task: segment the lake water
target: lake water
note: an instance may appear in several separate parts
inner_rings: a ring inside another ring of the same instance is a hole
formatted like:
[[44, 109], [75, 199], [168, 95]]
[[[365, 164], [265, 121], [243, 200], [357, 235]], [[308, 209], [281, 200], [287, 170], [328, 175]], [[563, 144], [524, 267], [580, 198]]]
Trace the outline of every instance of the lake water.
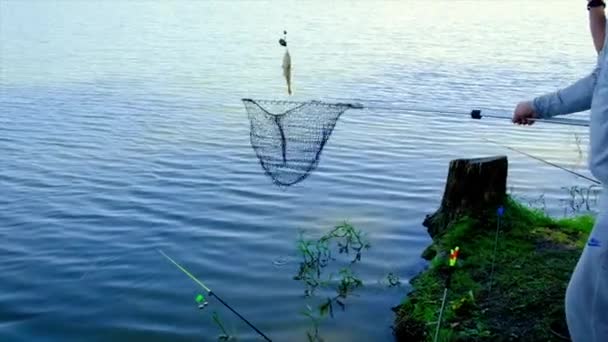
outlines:
[[[391, 341], [392, 307], [400, 302], [409, 289], [407, 281], [426, 265], [418, 256], [431, 241], [421, 223], [439, 205], [450, 159], [508, 154], [510, 191], [527, 202], [543, 197], [549, 214], [564, 216], [565, 187], [589, 187], [589, 182], [483, 140], [487, 137], [585, 174], [588, 136], [586, 128], [542, 124], [518, 128], [506, 120], [470, 120], [466, 114], [474, 107], [508, 117], [517, 101], [565, 86], [590, 72], [595, 60], [584, 3], [568, 1], [546, 3], [525, 1], [279, 2], [251, 1], [0, 1], [0, 7], [0, 341], [212, 341], [220, 334], [210, 315], [215, 310], [241, 341], [258, 340], [258, 336], [212, 298], [209, 307], [199, 311], [193, 298], [202, 290], [157, 253], [159, 248], [184, 265], [276, 341], [304, 341], [311, 323], [300, 313], [308, 303], [302, 285], [292, 279], [298, 268], [296, 240], [301, 229], [316, 237], [345, 219], [367, 233], [372, 246], [356, 270], [366, 285], [347, 303], [347, 309], [321, 324], [321, 334], [329, 341]], [[342, 115], [322, 154], [319, 166], [307, 179], [291, 187], [277, 187], [263, 171], [249, 141], [249, 122], [241, 98], [288, 99], [280, 68], [284, 49], [277, 42], [286, 28], [293, 65], [293, 100], [356, 101], [371, 105], [388, 103], [403, 110], [370, 109], [349, 110]], [[404, 285], [390, 289], [378, 282], [389, 272], [397, 273]], [[462, 116], [412, 111], [407, 108], [462, 111]]]

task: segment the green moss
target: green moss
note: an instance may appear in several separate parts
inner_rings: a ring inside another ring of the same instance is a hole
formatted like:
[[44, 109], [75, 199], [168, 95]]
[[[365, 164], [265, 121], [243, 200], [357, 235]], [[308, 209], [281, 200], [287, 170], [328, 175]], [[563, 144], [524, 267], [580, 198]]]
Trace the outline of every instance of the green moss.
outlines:
[[434, 245], [431, 245], [427, 247], [422, 254], [422, 258], [423, 258], [426, 260], [432, 260], [437, 254], [437, 252]]
[[595, 219], [592, 215], [583, 215], [577, 217], [558, 220], [557, 224], [564, 229], [574, 232], [580, 232], [588, 234], [590, 233], [594, 223]]
[[[501, 220], [496, 255], [494, 256], [494, 245], [498, 220], [495, 215], [482, 219], [461, 218], [451, 222], [443, 235], [436, 238], [432, 248], [436, 253], [428, 269], [411, 281], [413, 290], [396, 310], [395, 335], [399, 341], [429, 341], [433, 338], [445, 285], [445, 279], [449, 249], [460, 246], [459, 262], [453, 274], [440, 335], [442, 341], [502, 341], [507, 340], [560, 341], [559, 335], [566, 335], [563, 304], [567, 284], [594, 222], [594, 217], [582, 216], [568, 219], [554, 220], [539, 211], [531, 210], [508, 198], [505, 208], [505, 214]], [[495, 256], [494, 272], [492, 277], [492, 263]]]

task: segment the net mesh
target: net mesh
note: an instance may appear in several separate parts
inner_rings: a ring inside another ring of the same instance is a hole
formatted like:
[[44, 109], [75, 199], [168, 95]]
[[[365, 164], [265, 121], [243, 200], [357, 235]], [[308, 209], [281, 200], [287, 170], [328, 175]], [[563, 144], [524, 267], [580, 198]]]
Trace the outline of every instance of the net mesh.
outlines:
[[334, 128], [339, 117], [349, 108], [360, 108], [356, 105], [341, 103], [327, 103], [319, 101], [302, 102], [242, 99], [244, 103], [250, 122], [250, 134], [251, 144], [260, 162], [262, 167], [275, 184], [282, 186], [290, 186], [303, 180], [317, 167], [321, 153]]

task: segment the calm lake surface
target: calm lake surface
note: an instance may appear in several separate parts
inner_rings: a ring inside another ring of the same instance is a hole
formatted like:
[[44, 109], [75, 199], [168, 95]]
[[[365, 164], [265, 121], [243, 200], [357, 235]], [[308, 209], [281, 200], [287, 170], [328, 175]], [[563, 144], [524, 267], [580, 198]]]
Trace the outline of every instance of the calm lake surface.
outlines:
[[[250, 1], [0, 1], [0, 6], [0, 341], [213, 341], [220, 332], [210, 315], [217, 310], [227, 327], [242, 341], [259, 340], [256, 334], [213, 299], [203, 311], [193, 301], [200, 288], [157, 253], [160, 248], [196, 275], [276, 341], [304, 341], [311, 322], [300, 311], [316, 302], [304, 297], [303, 285], [292, 279], [299, 269], [296, 242], [300, 229], [314, 238], [345, 219], [368, 234], [372, 246], [356, 269], [365, 285], [336, 316], [321, 323], [321, 335], [329, 341], [391, 341], [392, 307], [400, 302], [409, 289], [406, 281], [426, 266], [419, 256], [430, 241], [421, 221], [440, 204], [449, 161], [456, 158], [509, 155], [509, 189], [516, 196], [544, 208], [552, 215], [565, 215], [568, 186], [588, 187], [591, 183], [484, 140], [490, 138], [586, 175], [588, 131], [584, 128], [543, 124], [518, 128], [506, 120], [470, 120], [466, 114], [474, 107], [508, 117], [517, 101], [568, 85], [591, 71], [595, 60], [584, 3], [569, 1], [545, 3], [525, 1], [280, 2]], [[278, 188], [264, 172], [250, 144], [249, 123], [243, 98], [344, 101], [389, 105], [407, 110], [364, 109], [346, 111], [338, 122], [315, 170], [307, 179], [291, 187]], [[286, 28], [292, 58], [294, 95], [288, 98], [281, 68], [283, 49], [277, 42]], [[403, 285], [392, 289], [379, 282], [389, 271], [399, 275]], [[462, 116], [412, 111], [407, 108], [462, 111]]]

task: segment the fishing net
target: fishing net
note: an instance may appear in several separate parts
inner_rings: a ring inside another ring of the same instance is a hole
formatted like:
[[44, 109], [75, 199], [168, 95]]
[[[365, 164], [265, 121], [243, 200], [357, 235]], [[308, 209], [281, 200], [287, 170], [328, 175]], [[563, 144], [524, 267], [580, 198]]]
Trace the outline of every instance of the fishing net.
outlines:
[[317, 167], [321, 153], [334, 128], [339, 117], [349, 108], [362, 108], [355, 104], [335, 103], [328, 103], [317, 101], [303, 102], [243, 99], [244, 104], [250, 121], [250, 134], [251, 144], [266, 174], [279, 186], [290, 186], [303, 180]]

